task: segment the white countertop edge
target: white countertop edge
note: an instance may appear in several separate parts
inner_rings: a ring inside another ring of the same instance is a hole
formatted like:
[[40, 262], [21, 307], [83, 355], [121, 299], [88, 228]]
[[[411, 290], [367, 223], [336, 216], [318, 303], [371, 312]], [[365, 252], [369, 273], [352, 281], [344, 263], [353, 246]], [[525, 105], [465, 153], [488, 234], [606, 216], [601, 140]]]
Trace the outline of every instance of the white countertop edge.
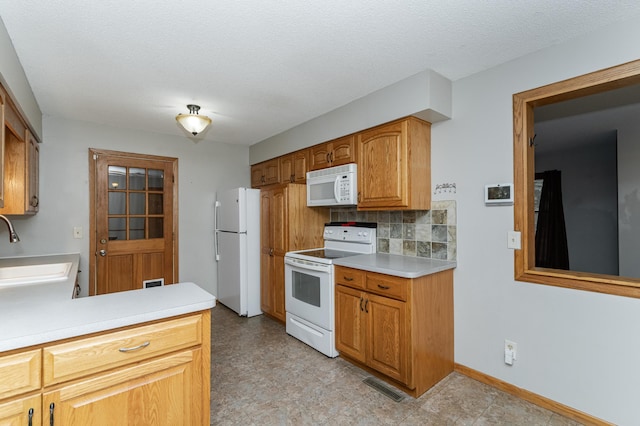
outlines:
[[[216, 298], [194, 283], [186, 282], [165, 286], [72, 299], [70, 298], [43, 305], [33, 312], [25, 312], [20, 303], [13, 306], [5, 306], [4, 312], [0, 312], [0, 320], [3, 315], [10, 315], [11, 319], [8, 323], [15, 322], [14, 328], [0, 336], [0, 352], [22, 348], [113, 329], [210, 309], [215, 306]], [[43, 326], [38, 325], [40, 320], [48, 322]], [[12, 303], [7, 299], [4, 303]]]
[[410, 279], [417, 278], [455, 268], [458, 264], [454, 261], [450, 261], [389, 254], [385, 253], [377, 253], [373, 254], [366, 254], [342, 258], [334, 260], [334, 265], [341, 266]]
[[210, 301], [202, 302], [159, 311], [146, 313], [94, 323], [63, 329], [24, 336], [8, 340], [4, 340], [0, 342], [0, 352], [12, 350], [56, 341], [65, 339], [128, 326], [181, 315], [210, 309], [215, 306], [215, 299]]

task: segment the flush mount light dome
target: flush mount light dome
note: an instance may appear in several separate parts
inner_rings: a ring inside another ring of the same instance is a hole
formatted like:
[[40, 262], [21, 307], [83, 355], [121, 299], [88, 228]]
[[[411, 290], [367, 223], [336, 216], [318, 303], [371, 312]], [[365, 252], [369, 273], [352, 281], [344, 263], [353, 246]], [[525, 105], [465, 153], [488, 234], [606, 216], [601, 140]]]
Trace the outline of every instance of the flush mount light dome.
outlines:
[[194, 135], [194, 136], [203, 131], [207, 126], [211, 124], [211, 119], [208, 117], [203, 115], [199, 115], [200, 106], [191, 104], [187, 105], [187, 107], [189, 110], [189, 114], [178, 114], [175, 119], [181, 124], [183, 128]]

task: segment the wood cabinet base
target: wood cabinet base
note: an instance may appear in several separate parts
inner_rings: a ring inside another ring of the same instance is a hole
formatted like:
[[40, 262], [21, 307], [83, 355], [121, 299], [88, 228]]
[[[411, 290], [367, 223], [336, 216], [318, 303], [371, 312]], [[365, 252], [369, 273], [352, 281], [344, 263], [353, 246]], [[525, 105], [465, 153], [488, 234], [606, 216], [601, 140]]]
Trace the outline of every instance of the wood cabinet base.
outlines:
[[336, 347], [342, 357], [402, 390], [413, 397], [418, 397], [454, 370], [453, 354], [453, 271], [447, 270], [418, 278], [410, 279], [335, 266], [336, 294]]

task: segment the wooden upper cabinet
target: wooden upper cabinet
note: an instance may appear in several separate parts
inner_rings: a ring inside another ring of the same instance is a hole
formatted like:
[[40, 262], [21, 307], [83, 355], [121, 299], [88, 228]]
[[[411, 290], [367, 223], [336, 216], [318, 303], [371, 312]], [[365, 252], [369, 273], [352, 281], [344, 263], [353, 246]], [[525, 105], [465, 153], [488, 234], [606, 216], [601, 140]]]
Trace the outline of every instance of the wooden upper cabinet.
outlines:
[[309, 158], [309, 151], [305, 149], [283, 156], [279, 157], [280, 165], [280, 183], [306, 183], [306, 174], [308, 170]]
[[309, 153], [310, 161], [309, 170], [316, 170], [356, 162], [355, 145], [355, 135], [350, 135], [344, 137], [320, 144], [314, 146], [309, 149]]
[[4, 168], [5, 134], [5, 118], [6, 96], [3, 89], [0, 85], [0, 208], [4, 206]]
[[279, 183], [280, 179], [280, 166], [279, 158], [276, 158], [251, 166], [251, 187], [258, 187], [271, 184]]
[[0, 210], [0, 214], [19, 215], [29, 215], [37, 213], [39, 206], [39, 145], [37, 139], [29, 130], [18, 112], [9, 100], [4, 108], [5, 112], [3, 131], [3, 137], [4, 159], [3, 163], [4, 199], [4, 205]]
[[382, 208], [390, 210], [429, 210], [431, 201], [430, 134], [430, 123], [413, 117], [408, 117], [360, 133], [357, 138], [358, 150], [358, 210], [374, 210]]

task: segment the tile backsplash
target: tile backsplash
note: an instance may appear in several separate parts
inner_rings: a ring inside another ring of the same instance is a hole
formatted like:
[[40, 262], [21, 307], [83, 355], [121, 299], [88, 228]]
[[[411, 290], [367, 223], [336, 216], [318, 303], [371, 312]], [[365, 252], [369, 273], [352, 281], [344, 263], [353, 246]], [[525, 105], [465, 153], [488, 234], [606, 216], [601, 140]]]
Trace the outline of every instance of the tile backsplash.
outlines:
[[433, 201], [430, 210], [396, 211], [377, 211], [369, 212], [357, 211], [355, 207], [342, 208], [331, 208], [331, 221], [340, 221], [377, 222], [377, 251], [381, 253], [387, 253], [455, 261], [457, 256], [456, 201], [444, 200], [442, 201]]

